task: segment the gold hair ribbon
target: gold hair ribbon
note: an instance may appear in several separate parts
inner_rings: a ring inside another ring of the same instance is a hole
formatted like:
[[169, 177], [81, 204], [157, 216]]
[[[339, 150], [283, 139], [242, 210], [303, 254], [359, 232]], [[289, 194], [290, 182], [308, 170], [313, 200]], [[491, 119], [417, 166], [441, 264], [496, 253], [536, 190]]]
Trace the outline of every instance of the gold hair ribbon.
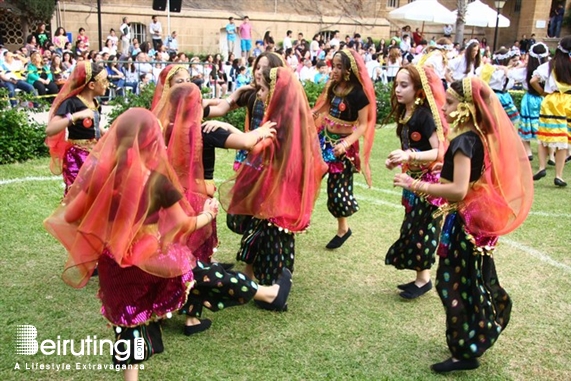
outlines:
[[340, 51], [344, 54], [349, 58], [350, 62], [351, 70], [356, 77], [359, 77], [359, 73], [357, 64], [352, 54], [348, 49], [345, 48]]

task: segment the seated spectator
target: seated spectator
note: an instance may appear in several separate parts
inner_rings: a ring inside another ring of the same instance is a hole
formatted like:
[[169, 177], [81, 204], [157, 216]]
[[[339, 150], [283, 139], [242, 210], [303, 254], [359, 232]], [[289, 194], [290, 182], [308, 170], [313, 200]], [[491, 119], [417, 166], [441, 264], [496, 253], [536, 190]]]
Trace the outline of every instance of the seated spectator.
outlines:
[[50, 69], [53, 76], [53, 80], [60, 90], [67, 78], [65, 76], [65, 70], [62, 64], [62, 60], [60, 55], [54, 54], [50, 65]]
[[46, 59], [43, 61], [39, 52], [34, 52], [31, 56], [31, 60], [27, 68], [27, 83], [33, 86], [37, 91], [39, 96], [42, 97], [48, 95], [47, 100], [51, 105], [59, 90], [56, 84], [53, 80], [53, 77]]
[[305, 59], [302, 67], [299, 73], [299, 80], [303, 82], [308, 81], [309, 81], [313, 82], [313, 80], [315, 76], [315, 70], [310, 59]]
[[103, 53], [107, 53], [111, 56], [116, 56], [117, 52], [117, 47], [113, 45], [113, 40], [109, 39], [107, 39], [103, 48], [101, 52]]
[[201, 62], [200, 61], [199, 57], [193, 57], [190, 62], [191, 62], [191, 66], [189, 70], [190, 71], [191, 81], [199, 87], [201, 88], [203, 86], [204, 82], [204, 70], [203, 66], [199, 64]]
[[132, 58], [128, 58], [127, 63], [122, 69], [123, 75], [124, 73], [125, 82], [124, 84], [125, 88], [131, 88], [134, 94], [138, 94], [140, 77], [136, 69]]
[[12, 107], [17, 107], [17, 102], [15, 98], [15, 90], [18, 89], [27, 93], [32, 94], [34, 90], [33, 86], [27, 83], [24, 79], [24, 66], [23, 62], [26, 58], [18, 55], [14, 56], [14, 54], [6, 50], [3, 55], [4, 60], [0, 62], [0, 80], [2, 80], [4, 86], [8, 91], [9, 96]]
[[327, 83], [329, 79], [328, 68], [327, 63], [323, 60], [319, 60], [316, 66], [318, 71], [315, 75], [313, 81], [317, 84], [323, 84]]
[[39, 50], [39, 48], [37, 44], [36, 37], [33, 35], [29, 35], [26, 40], [26, 43], [25, 48], [28, 53], [28, 56], [33, 52], [37, 50]]
[[106, 65], [106, 68], [108, 75], [107, 77], [110, 83], [110, 88], [114, 87], [118, 95], [123, 95], [123, 89], [125, 85], [125, 76], [123, 72], [119, 69], [118, 65], [118, 61], [116, 56], [113, 55], [109, 57], [109, 61]]
[[373, 54], [370, 61], [366, 63], [366, 67], [369, 75], [371, 79], [375, 82], [380, 81], [381, 77], [381, 73], [382, 71], [380, 63], [378, 60], [378, 56], [377, 54]]
[[166, 39], [166, 41], [165, 45], [168, 51], [178, 53], [178, 49], [177, 32], [173, 31], [170, 36]]
[[250, 79], [247, 74], [247, 70], [245, 66], [241, 66], [239, 69], [236, 81], [236, 89], [238, 89], [250, 83]]

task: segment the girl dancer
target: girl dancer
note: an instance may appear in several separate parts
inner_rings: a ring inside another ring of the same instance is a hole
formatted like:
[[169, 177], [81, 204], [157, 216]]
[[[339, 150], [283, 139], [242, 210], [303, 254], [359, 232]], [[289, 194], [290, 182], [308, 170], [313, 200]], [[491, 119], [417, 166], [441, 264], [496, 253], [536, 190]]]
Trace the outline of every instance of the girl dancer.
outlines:
[[[271, 287], [260, 287], [242, 274], [225, 272], [219, 265], [206, 265], [196, 260], [185, 243], [188, 235], [209, 224], [217, 213], [218, 207], [216, 200], [206, 200], [203, 213], [197, 214], [183, 197], [176, 176], [168, 163], [164, 142], [158, 122], [148, 110], [133, 108], [122, 114], [96, 146], [79, 173], [77, 180], [60, 206], [45, 222], [46, 229], [66, 247], [69, 257], [63, 273], [63, 281], [76, 288], [84, 287], [97, 264], [99, 271], [99, 297], [102, 303], [102, 313], [114, 326], [117, 340], [130, 341], [129, 347], [134, 348], [135, 338], [142, 338], [144, 343], [143, 359], [134, 356], [133, 350], [128, 358], [120, 356], [125, 347], [114, 353], [113, 362], [117, 365], [137, 364], [162, 351], [163, 347], [159, 319], [169, 315], [183, 306], [188, 315], [185, 331], [186, 336], [210, 328], [210, 321], [193, 318], [206, 306], [214, 311], [227, 307], [245, 303], [253, 298], [266, 303], [271, 308], [284, 310], [291, 283], [291, 273], [286, 269], [277, 284]], [[125, 370], [125, 380], [137, 379], [137, 367]], [[194, 282], [196, 286], [188, 293]]]
[[[273, 284], [284, 267], [294, 271], [295, 243], [294, 234], [302, 232], [308, 227], [312, 210], [319, 191], [321, 179], [326, 171], [326, 166], [321, 157], [316, 133], [310, 109], [302, 86], [289, 68], [268, 68], [264, 70], [258, 93], [260, 100], [264, 103], [266, 112], [262, 123], [269, 121], [275, 122], [276, 139], [263, 139], [248, 155], [247, 159], [237, 172], [234, 178], [220, 186], [221, 203], [228, 213], [253, 216], [242, 239], [238, 260], [246, 262], [246, 274], [255, 276], [261, 284], [269, 285]], [[284, 108], [284, 100], [288, 104]]]
[[438, 253], [440, 257], [437, 273], [436, 287], [445, 309], [447, 322], [446, 337], [451, 357], [443, 362], [432, 365], [433, 372], [445, 372], [473, 369], [479, 366], [478, 358], [492, 346], [509, 321], [512, 302], [505, 290], [499, 284], [493, 259], [493, 251], [499, 235], [506, 234], [515, 229], [524, 221], [531, 207], [533, 196], [533, 185], [531, 179], [531, 170], [524, 147], [516, 132], [511, 125], [497, 98], [486, 84], [478, 78], [473, 77], [452, 83], [446, 94], [446, 102], [443, 110], [451, 127], [448, 137], [450, 145], [445, 154], [441, 175], [441, 184], [417, 182], [407, 174], [395, 174], [394, 184], [418, 194], [446, 198], [449, 203], [441, 212], [448, 212], [442, 232]]
[[64, 196], [68, 191], [75, 180], [80, 169], [101, 133], [99, 126], [101, 108], [95, 97], [104, 95], [109, 84], [106, 70], [98, 65], [81, 60], [77, 65], [54, 101], [50, 111], [50, 120], [46, 128], [46, 143], [50, 150], [51, 159], [50, 166], [52, 173], [57, 174], [62, 173], [65, 185]]
[[[431, 183], [438, 182], [440, 169], [446, 144], [445, 137], [448, 127], [441, 110], [446, 96], [439, 76], [432, 68], [408, 65], [398, 71], [391, 97], [393, 111], [397, 116], [397, 135], [401, 141], [401, 148], [390, 153], [386, 161], [386, 168], [391, 169], [402, 165], [403, 172], [412, 177], [415, 182], [424, 181]], [[433, 214], [444, 201], [440, 198], [420, 196], [404, 189], [402, 200], [405, 210], [405, 217], [402, 224], [399, 238], [391, 247], [387, 253], [385, 263], [394, 266], [398, 269], [407, 269], [416, 271], [416, 279], [411, 282], [397, 286], [401, 291], [400, 296], [406, 299], [414, 299], [428, 292], [432, 287], [430, 276], [430, 269], [433, 264], [440, 234], [442, 218], [433, 218]]]
[[446, 55], [447, 51], [452, 50], [453, 46], [451, 41], [445, 37], [439, 39], [436, 43], [436, 45], [431, 45], [426, 48], [422, 55], [418, 55], [413, 62], [415, 65], [424, 66], [428, 66], [432, 68], [440, 78], [445, 90], [447, 87], [448, 82], [451, 82], [451, 76], [448, 70], [448, 60]]
[[514, 77], [514, 70], [518, 62], [520, 54], [519, 49], [508, 50], [504, 47], [494, 53], [493, 58], [494, 65], [487, 64], [479, 68], [477, 71], [478, 76], [486, 83], [490, 86], [498, 98], [510, 120], [516, 129], [519, 127], [520, 119], [519, 113], [508, 90], [512, 88], [515, 83]]
[[[538, 180], [546, 176], [547, 147], [556, 149], [555, 162], [556, 170], [554, 184], [559, 187], [564, 187], [568, 184], [563, 180], [563, 171], [571, 138], [571, 129], [569, 121], [571, 117], [571, 36], [566, 36], [560, 41], [553, 59], [541, 65], [533, 74], [530, 84], [538, 93], [546, 96], [541, 104], [539, 128], [537, 135], [539, 143], [538, 149], [539, 159], [539, 171], [533, 176], [534, 180]], [[544, 89], [540, 87], [540, 82], [544, 82]]]
[[481, 62], [480, 49], [480, 43], [476, 40], [471, 40], [466, 44], [466, 48], [464, 54], [453, 59], [449, 63], [449, 67], [451, 74], [453, 80], [460, 80], [466, 77], [475, 75], [476, 70], [480, 67]]
[[539, 66], [548, 61], [549, 57], [549, 49], [544, 43], [536, 43], [529, 50], [527, 67], [518, 71], [520, 75], [518, 79], [523, 85], [526, 92], [522, 98], [520, 110], [521, 120], [518, 130], [519, 135], [523, 142], [530, 162], [533, 158], [530, 141], [535, 138], [538, 130], [541, 103], [544, 97], [530, 85], [530, 81], [534, 72]]
[[329, 249], [336, 249], [342, 246], [352, 233], [348, 225], [347, 218], [359, 210], [359, 206], [353, 195], [353, 172], [361, 171], [361, 159], [359, 153], [359, 137], [364, 136], [363, 171], [367, 184], [371, 187], [371, 176], [369, 161], [375, 133], [376, 113], [376, 100], [373, 85], [363, 60], [359, 54], [352, 50], [344, 49], [335, 53], [333, 60], [333, 66], [330, 80], [317, 100], [313, 110], [319, 130], [319, 138], [322, 149], [323, 160], [329, 165], [327, 186], [328, 198], [328, 210], [337, 220], [337, 233], [325, 247]]

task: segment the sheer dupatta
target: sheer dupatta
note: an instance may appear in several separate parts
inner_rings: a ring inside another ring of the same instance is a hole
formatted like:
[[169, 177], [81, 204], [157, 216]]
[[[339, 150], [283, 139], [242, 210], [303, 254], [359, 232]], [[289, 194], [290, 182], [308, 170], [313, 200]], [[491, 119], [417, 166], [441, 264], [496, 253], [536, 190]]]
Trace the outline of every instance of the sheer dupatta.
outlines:
[[[163, 208], [165, 198], [177, 198], [176, 194], [182, 192], [176, 176], [168, 163], [164, 142], [157, 120], [148, 110], [133, 108], [121, 115], [94, 148], [81, 169], [75, 182], [61, 204], [52, 215], [45, 220], [44, 224], [49, 233], [61, 242], [68, 252], [68, 259], [62, 276], [65, 282], [76, 288], [85, 286], [100, 256], [106, 251], [122, 267], [136, 266], [148, 273], [161, 277], [170, 278], [189, 272], [194, 266], [194, 258], [186, 245], [180, 245], [178, 241], [187, 239], [187, 235], [196, 229], [196, 218], [190, 218], [183, 226], [175, 225]], [[180, 203], [187, 216], [197, 215], [184, 199]]]
[[300, 232], [308, 227], [313, 207], [319, 193], [321, 180], [328, 168], [321, 156], [317, 133], [310, 108], [302, 86], [290, 69], [281, 67], [270, 70], [271, 80], [265, 115], [263, 122], [269, 121], [276, 122], [277, 135], [275, 139], [262, 140], [253, 149], [234, 177], [220, 186], [220, 201], [228, 213], [253, 216], [260, 219], [268, 220], [276, 225], [292, 232]]
[[475, 109], [476, 129], [484, 144], [484, 170], [481, 177], [471, 187], [465, 199], [460, 202], [458, 208], [465, 221], [470, 232], [488, 236], [497, 236], [507, 234], [521, 225], [527, 217], [533, 201], [533, 184], [531, 167], [524, 147], [514, 128], [497, 97], [486, 83], [475, 77], [463, 79], [464, 96], [466, 103], [474, 105]]

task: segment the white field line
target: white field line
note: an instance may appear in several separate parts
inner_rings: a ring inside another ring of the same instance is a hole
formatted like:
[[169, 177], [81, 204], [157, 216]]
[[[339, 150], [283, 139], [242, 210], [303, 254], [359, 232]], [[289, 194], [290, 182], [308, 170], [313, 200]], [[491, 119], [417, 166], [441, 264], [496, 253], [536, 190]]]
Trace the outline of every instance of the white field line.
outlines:
[[[508, 238], [502, 237], [501, 241], [511, 246], [516, 249], [524, 252], [529, 255], [534, 257], [548, 264], [563, 270], [566, 272], [571, 273], [571, 266], [556, 261], [547, 254]], [[32, 181], [47, 181], [62, 180], [61, 176], [37, 177], [31, 176], [29, 177], [1, 180], [0, 181], [0, 185], [4, 185]], [[399, 209], [403, 207], [401, 205], [371, 197], [360, 195], [357, 198], [371, 203], [377, 205]], [[559, 216], [565, 216], [569, 217], [571, 215], [565, 214], [556, 214], [540, 212], [531, 213], [532, 214], [548, 217]], [[394, 194], [400, 194], [400, 192], [375, 188], [370, 188], [373, 190], [385, 193]], [[366, 184], [354, 183], [363, 188], [367, 188]], [[321, 191], [325, 194], [325, 189]]]

